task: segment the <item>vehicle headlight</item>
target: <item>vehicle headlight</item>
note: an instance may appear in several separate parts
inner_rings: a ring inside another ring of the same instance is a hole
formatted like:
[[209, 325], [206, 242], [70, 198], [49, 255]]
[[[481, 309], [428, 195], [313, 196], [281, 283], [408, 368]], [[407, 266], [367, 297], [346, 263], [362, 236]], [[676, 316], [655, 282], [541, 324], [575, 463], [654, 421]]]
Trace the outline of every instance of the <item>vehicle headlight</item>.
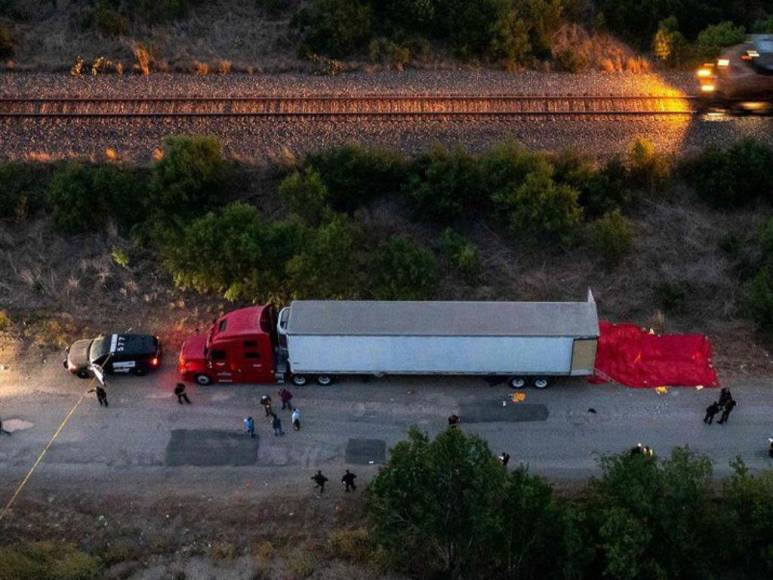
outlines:
[[730, 63], [729, 59], [719, 59], [717, 62], [717, 66], [722, 67], [728, 67]]
[[701, 91], [705, 93], [714, 92], [716, 87], [715, 86], [715, 85], [711, 83], [706, 83], [708, 84], [702, 84], [701, 87]]
[[712, 73], [711, 69], [705, 67], [697, 70], [696, 75], [700, 78], [706, 78], [711, 77]]

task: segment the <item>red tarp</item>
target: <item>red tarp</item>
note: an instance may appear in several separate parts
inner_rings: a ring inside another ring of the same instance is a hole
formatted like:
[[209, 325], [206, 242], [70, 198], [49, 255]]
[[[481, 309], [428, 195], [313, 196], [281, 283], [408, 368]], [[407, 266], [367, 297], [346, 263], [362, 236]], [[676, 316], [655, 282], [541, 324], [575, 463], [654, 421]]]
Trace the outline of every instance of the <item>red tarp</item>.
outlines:
[[712, 351], [710, 341], [703, 335], [652, 335], [631, 324], [617, 324], [601, 321], [599, 339], [595, 365], [596, 370], [590, 380], [593, 384], [612, 381], [632, 387], [691, 386], [718, 387], [719, 383], [712, 365]]

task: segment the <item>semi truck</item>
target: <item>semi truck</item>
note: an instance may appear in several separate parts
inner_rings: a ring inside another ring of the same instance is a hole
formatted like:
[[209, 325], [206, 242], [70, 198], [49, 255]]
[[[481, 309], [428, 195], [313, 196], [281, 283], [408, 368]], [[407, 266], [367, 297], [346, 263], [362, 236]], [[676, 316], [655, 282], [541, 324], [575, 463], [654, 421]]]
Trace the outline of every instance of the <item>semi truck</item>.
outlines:
[[590, 291], [585, 302], [487, 302], [296, 300], [278, 312], [272, 305], [246, 307], [232, 311], [216, 319], [207, 333], [190, 337], [183, 344], [178, 362], [178, 370], [182, 379], [204, 385], [215, 383], [284, 383], [288, 380], [299, 387], [313, 381], [328, 386], [337, 378], [346, 376], [423, 375], [472, 375], [505, 377], [513, 388], [520, 389], [530, 384], [541, 389], [548, 386], [552, 378], [560, 376], [587, 376], [593, 373], [599, 334], [598, 314], [593, 296]]
[[343, 376], [426, 375], [472, 375], [505, 377], [513, 388], [522, 388], [531, 383], [536, 388], [546, 388], [555, 376], [590, 376], [593, 372], [599, 332], [596, 304], [590, 291], [585, 302], [518, 302], [297, 300], [278, 311], [271, 305], [247, 307], [230, 312], [217, 319], [207, 333], [191, 337], [183, 343], [177, 367], [183, 379], [205, 385], [212, 383], [284, 383], [288, 380], [299, 387], [313, 381], [324, 386]]

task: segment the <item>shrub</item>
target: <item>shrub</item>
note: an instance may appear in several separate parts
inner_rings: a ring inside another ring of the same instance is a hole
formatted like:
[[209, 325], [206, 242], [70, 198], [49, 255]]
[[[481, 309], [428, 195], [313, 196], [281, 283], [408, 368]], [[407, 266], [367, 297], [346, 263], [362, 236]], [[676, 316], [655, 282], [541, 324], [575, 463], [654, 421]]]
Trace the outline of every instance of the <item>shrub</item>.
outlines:
[[369, 203], [378, 197], [397, 193], [401, 189], [405, 176], [406, 160], [398, 153], [383, 149], [367, 148], [357, 145], [347, 145], [309, 156], [306, 162], [320, 175], [327, 189], [329, 202], [338, 211], [352, 212], [356, 209]]
[[596, 251], [605, 261], [609, 265], [615, 265], [626, 255], [631, 251], [633, 244], [633, 229], [630, 221], [617, 210], [615, 210], [592, 223], [590, 227], [591, 244]]
[[77, 163], [72, 163], [56, 173], [52, 181], [49, 192], [49, 203], [56, 228], [65, 233], [71, 234], [80, 233], [97, 229], [103, 224], [103, 220], [108, 211], [108, 205], [106, 199], [96, 194], [92, 169]]
[[715, 59], [720, 53], [722, 48], [735, 45], [744, 42], [746, 35], [744, 26], [735, 26], [731, 21], [725, 21], [718, 24], [708, 26], [698, 34], [697, 41], [697, 47], [699, 55], [705, 59]]
[[747, 315], [753, 320], [760, 330], [769, 333], [773, 330], [773, 274], [768, 266], [764, 266], [760, 270], [752, 279], [745, 284], [743, 302]]
[[517, 10], [511, 9], [499, 17], [494, 26], [489, 52], [492, 57], [503, 61], [507, 68], [511, 69], [521, 65], [525, 65], [527, 61], [532, 55], [532, 48], [529, 33], [530, 27]]
[[0, 22], [0, 58], [12, 58], [15, 53], [15, 43], [10, 29]]
[[270, 18], [276, 18], [282, 14], [287, 8], [287, 4], [285, 0], [258, 0], [258, 5], [265, 13]]
[[689, 284], [681, 282], [662, 281], [655, 286], [655, 300], [665, 312], [678, 312], [683, 310], [686, 304], [691, 288]]
[[153, 24], [162, 23], [181, 18], [187, 14], [190, 7], [189, 0], [130, 0], [129, 5], [130, 13], [147, 22]]
[[668, 157], [663, 154], [657, 152], [653, 143], [647, 139], [642, 138], [635, 141], [629, 149], [627, 179], [631, 186], [647, 193], [654, 194], [665, 187], [670, 178], [672, 166]]
[[496, 23], [503, 14], [507, 11], [509, 2], [498, 0], [447, 0], [442, 7], [438, 5], [435, 13], [436, 17], [432, 27], [435, 36], [447, 40], [457, 55], [462, 58], [471, 58], [486, 55], [492, 43], [492, 23]]
[[360, 563], [366, 563], [370, 561], [372, 552], [372, 547], [367, 529], [360, 528], [352, 530], [336, 530], [330, 533], [328, 542], [330, 551], [334, 557]]
[[0, 220], [9, 220], [22, 221], [34, 214], [45, 206], [46, 191], [50, 180], [49, 172], [45, 167], [13, 162], [0, 166]]
[[571, 240], [582, 218], [582, 209], [578, 203], [578, 192], [569, 186], [557, 184], [553, 179], [553, 169], [549, 164], [545, 163], [538, 166], [536, 170], [528, 174], [522, 184], [506, 187], [494, 194], [493, 201], [501, 217], [512, 232], [520, 237], [553, 238], [565, 243]]
[[456, 149], [451, 152], [437, 145], [428, 153], [417, 158], [411, 167], [406, 188], [407, 195], [417, 219], [447, 224], [457, 220], [481, 209], [486, 205], [485, 197], [480, 190], [480, 172], [477, 160], [461, 149]]
[[294, 22], [301, 32], [303, 43], [307, 50], [324, 54], [337, 58], [346, 56], [366, 46], [371, 37], [371, 10], [369, 5], [359, 0], [313, 0], [296, 15]]
[[763, 34], [773, 34], [773, 16], [769, 16], [765, 19], [760, 19], [755, 22], [752, 28], [752, 33]]
[[443, 233], [440, 239], [441, 248], [446, 258], [452, 267], [459, 271], [468, 281], [473, 281], [481, 274], [481, 267], [478, 249], [475, 245], [467, 239], [450, 228], [447, 228]]
[[613, 211], [627, 209], [632, 203], [634, 198], [628, 183], [628, 171], [621, 159], [613, 156], [601, 169], [596, 169], [591, 162], [573, 154], [564, 152], [554, 160], [555, 174], [555, 181], [571, 186], [579, 192], [578, 201], [587, 218], [596, 218]]
[[0, 332], [5, 332], [12, 328], [12, 321], [6, 310], [0, 309]]
[[588, 62], [584, 56], [573, 50], [569, 49], [565, 49], [558, 53], [556, 59], [561, 69], [561, 70], [572, 73], [577, 73], [587, 68]]
[[297, 171], [280, 182], [279, 193], [288, 205], [291, 212], [300, 217], [308, 224], [316, 225], [323, 221], [330, 210], [327, 205], [328, 197], [328, 191], [315, 169], [308, 169], [302, 173]]
[[528, 150], [516, 142], [506, 142], [488, 150], [480, 159], [480, 179], [486, 193], [486, 197], [490, 198], [501, 189], [522, 183], [529, 173], [540, 170], [551, 171], [550, 164], [545, 156]]
[[395, 237], [383, 245], [376, 251], [371, 264], [372, 294], [376, 299], [385, 300], [420, 300], [428, 298], [434, 290], [436, 283], [436, 264], [433, 255], [405, 238]]
[[191, 136], [189, 137], [168, 137], [164, 143], [164, 156], [153, 166], [153, 206], [158, 217], [168, 221], [202, 213], [223, 203], [232, 176], [230, 166], [225, 162], [219, 142], [211, 137]]
[[101, 566], [99, 561], [69, 544], [60, 544], [49, 542], [39, 542], [35, 543], [11, 545], [0, 547], [0, 560], [3, 564], [0, 568], [0, 580], [87, 580], [99, 577]]
[[773, 183], [770, 179], [770, 168], [773, 164], [773, 149], [753, 140], [744, 140], [723, 150], [712, 146], [707, 148], [696, 157], [682, 164], [682, 169], [687, 179], [695, 188], [700, 197], [716, 207], [725, 208], [740, 207], [761, 198], [773, 201]]
[[358, 279], [359, 268], [355, 258], [358, 247], [359, 232], [352, 226], [348, 224], [345, 217], [339, 215], [323, 226], [307, 235], [299, 252], [289, 260], [286, 267], [289, 285], [293, 293], [299, 298], [317, 298], [344, 299], [357, 297], [361, 284]]
[[297, 252], [302, 240], [302, 229], [294, 222], [267, 222], [254, 207], [241, 203], [228, 204], [220, 213], [210, 213], [193, 221], [180, 233], [172, 233], [161, 243], [161, 253], [164, 264], [179, 287], [196, 289], [201, 292], [217, 292], [232, 300], [239, 298], [262, 299], [278, 294], [285, 286], [285, 264]]
[[670, 66], [674, 66], [679, 64], [682, 58], [687, 42], [683, 35], [679, 32], [677, 19], [673, 16], [659, 22], [658, 28], [653, 40], [653, 51], [656, 57], [662, 62]]
[[773, 258], [773, 218], [769, 218], [760, 226], [757, 237], [762, 254], [768, 258]]

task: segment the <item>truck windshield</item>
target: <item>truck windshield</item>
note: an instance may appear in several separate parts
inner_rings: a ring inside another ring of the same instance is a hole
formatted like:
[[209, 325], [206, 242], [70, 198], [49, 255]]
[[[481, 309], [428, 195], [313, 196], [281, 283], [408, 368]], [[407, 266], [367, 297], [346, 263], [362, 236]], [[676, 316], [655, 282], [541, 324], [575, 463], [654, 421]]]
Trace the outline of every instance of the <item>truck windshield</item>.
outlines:
[[90, 362], [103, 362], [110, 351], [111, 340], [111, 336], [103, 336], [94, 340], [90, 346], [89, 353], [89, 358]]

